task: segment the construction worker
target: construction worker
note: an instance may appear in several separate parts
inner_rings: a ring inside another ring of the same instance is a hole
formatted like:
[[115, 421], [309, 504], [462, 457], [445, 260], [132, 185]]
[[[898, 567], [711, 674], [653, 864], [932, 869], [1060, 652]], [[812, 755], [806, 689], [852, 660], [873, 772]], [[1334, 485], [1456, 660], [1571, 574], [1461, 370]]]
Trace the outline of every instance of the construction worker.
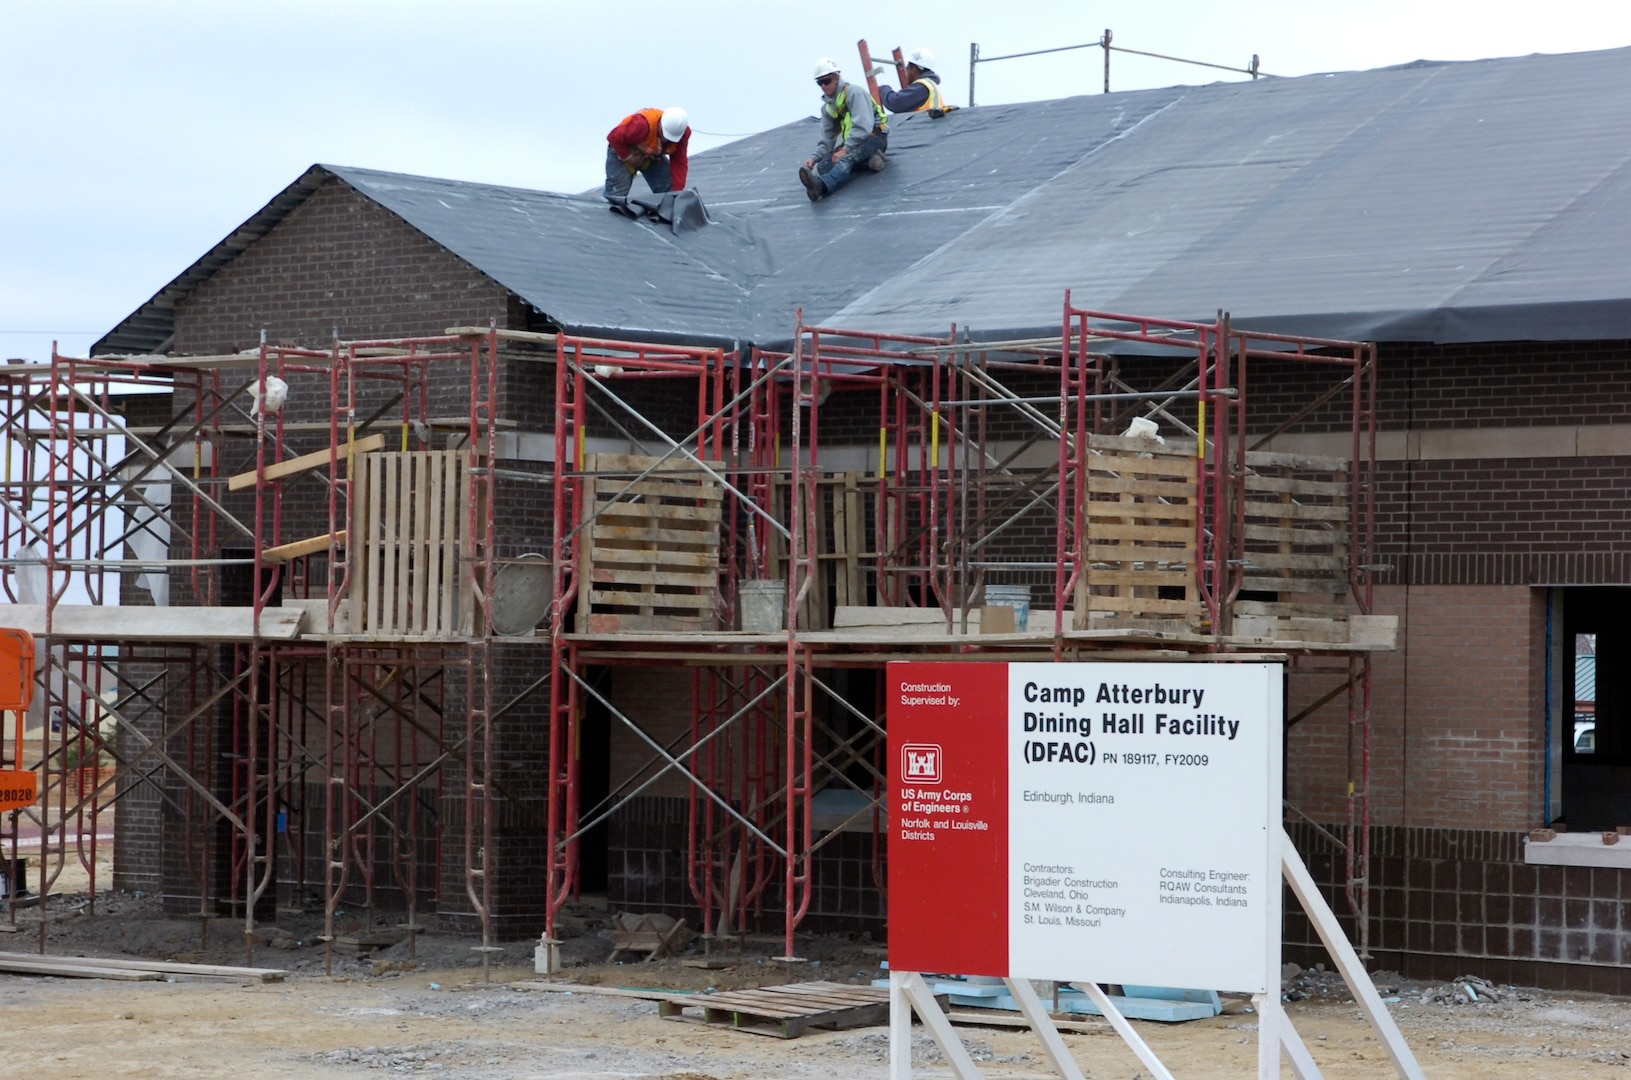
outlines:
[[815, 66], [815, 79], [823, 94], [821, 117], [822, 133], [815, 152], [798, 171], [811, 202], [824, 198], [850, 181], [855, 170], [864, 169], [876, 172], [884, 168], [887, 143], [887, 115], [881, 106], [874, 102], [865, 86], [856, 86], [843, 81], [837, 64], [831, 58], [821, 58]]
[[880, 89], [882, 105], [893, 113], [926, 112], [937, 119], [954, 107], [945, 105], [940, 86], [940, 76], [932, 69], [933, 55], [927, 48], [917, 48], [908, 55], [900, 90], [892, 90], [885, 86]]
[[684, 189], [688, 176], [688, 144], [691, 131], [685, 109], [676, 106], [663, 109], [647, 108], [628, 115], [609, 133], [604, 197], [616, 207], [625, 204], [636, 173], [643, 173], [652, 192], [658, 194]]

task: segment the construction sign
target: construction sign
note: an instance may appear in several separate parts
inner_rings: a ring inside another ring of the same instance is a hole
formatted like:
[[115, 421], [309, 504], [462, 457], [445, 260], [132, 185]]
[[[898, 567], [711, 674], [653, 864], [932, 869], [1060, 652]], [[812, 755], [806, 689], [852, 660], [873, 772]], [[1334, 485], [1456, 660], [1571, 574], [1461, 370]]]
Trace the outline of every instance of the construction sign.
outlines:
[[1278, 985], [1280, 919], [1282, 666], [1262, 663], [901, 663], [889, 664], [889, 959], [892, 970], [1223, 989], [1259, 993]]

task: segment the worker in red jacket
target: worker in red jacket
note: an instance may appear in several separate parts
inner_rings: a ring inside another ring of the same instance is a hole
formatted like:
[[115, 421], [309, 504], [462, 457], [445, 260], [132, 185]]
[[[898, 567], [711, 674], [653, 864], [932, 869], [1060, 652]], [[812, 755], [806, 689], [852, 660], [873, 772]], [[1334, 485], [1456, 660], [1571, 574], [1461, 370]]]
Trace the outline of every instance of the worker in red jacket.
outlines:
[[635, 173], [643, 173], [652, 192], [658, 194], [684, 188], [688, 177], [688, 144], [691, 132], [686, 111], [678, 106], [664, 109], [647, 108], [628, 115], [608, 135], [608, 151], [606, 162], [605, 198], [616, 207], [626, 201]]

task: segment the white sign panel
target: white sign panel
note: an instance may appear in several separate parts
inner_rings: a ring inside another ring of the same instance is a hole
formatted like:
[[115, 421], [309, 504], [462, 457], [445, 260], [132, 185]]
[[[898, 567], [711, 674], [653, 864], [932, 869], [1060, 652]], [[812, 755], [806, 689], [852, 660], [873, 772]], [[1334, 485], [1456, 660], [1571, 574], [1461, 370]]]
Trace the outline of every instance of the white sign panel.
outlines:
[[1008, 666], [1009, 956], [1013, 976], [1262, 992], [1277, 984], [1280, 922], [1282, 667], [1272, 664], [1088, 664], [1013, 664]]

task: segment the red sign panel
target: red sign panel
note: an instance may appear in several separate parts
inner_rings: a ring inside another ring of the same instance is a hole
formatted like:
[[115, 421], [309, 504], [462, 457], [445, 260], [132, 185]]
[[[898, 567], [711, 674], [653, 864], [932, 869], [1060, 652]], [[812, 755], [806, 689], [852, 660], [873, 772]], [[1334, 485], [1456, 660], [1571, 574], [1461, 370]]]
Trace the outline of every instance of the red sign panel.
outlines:
[[[1004, 664], [891, 662], [887, 674], [890, 789], [888, 860], [889, 958], [891, 969], [1001, 976], [1008, 974], [1008, 795], [1007, 668]], [[948, 925], [961, 928], [952, 940], [943, 931]]]

